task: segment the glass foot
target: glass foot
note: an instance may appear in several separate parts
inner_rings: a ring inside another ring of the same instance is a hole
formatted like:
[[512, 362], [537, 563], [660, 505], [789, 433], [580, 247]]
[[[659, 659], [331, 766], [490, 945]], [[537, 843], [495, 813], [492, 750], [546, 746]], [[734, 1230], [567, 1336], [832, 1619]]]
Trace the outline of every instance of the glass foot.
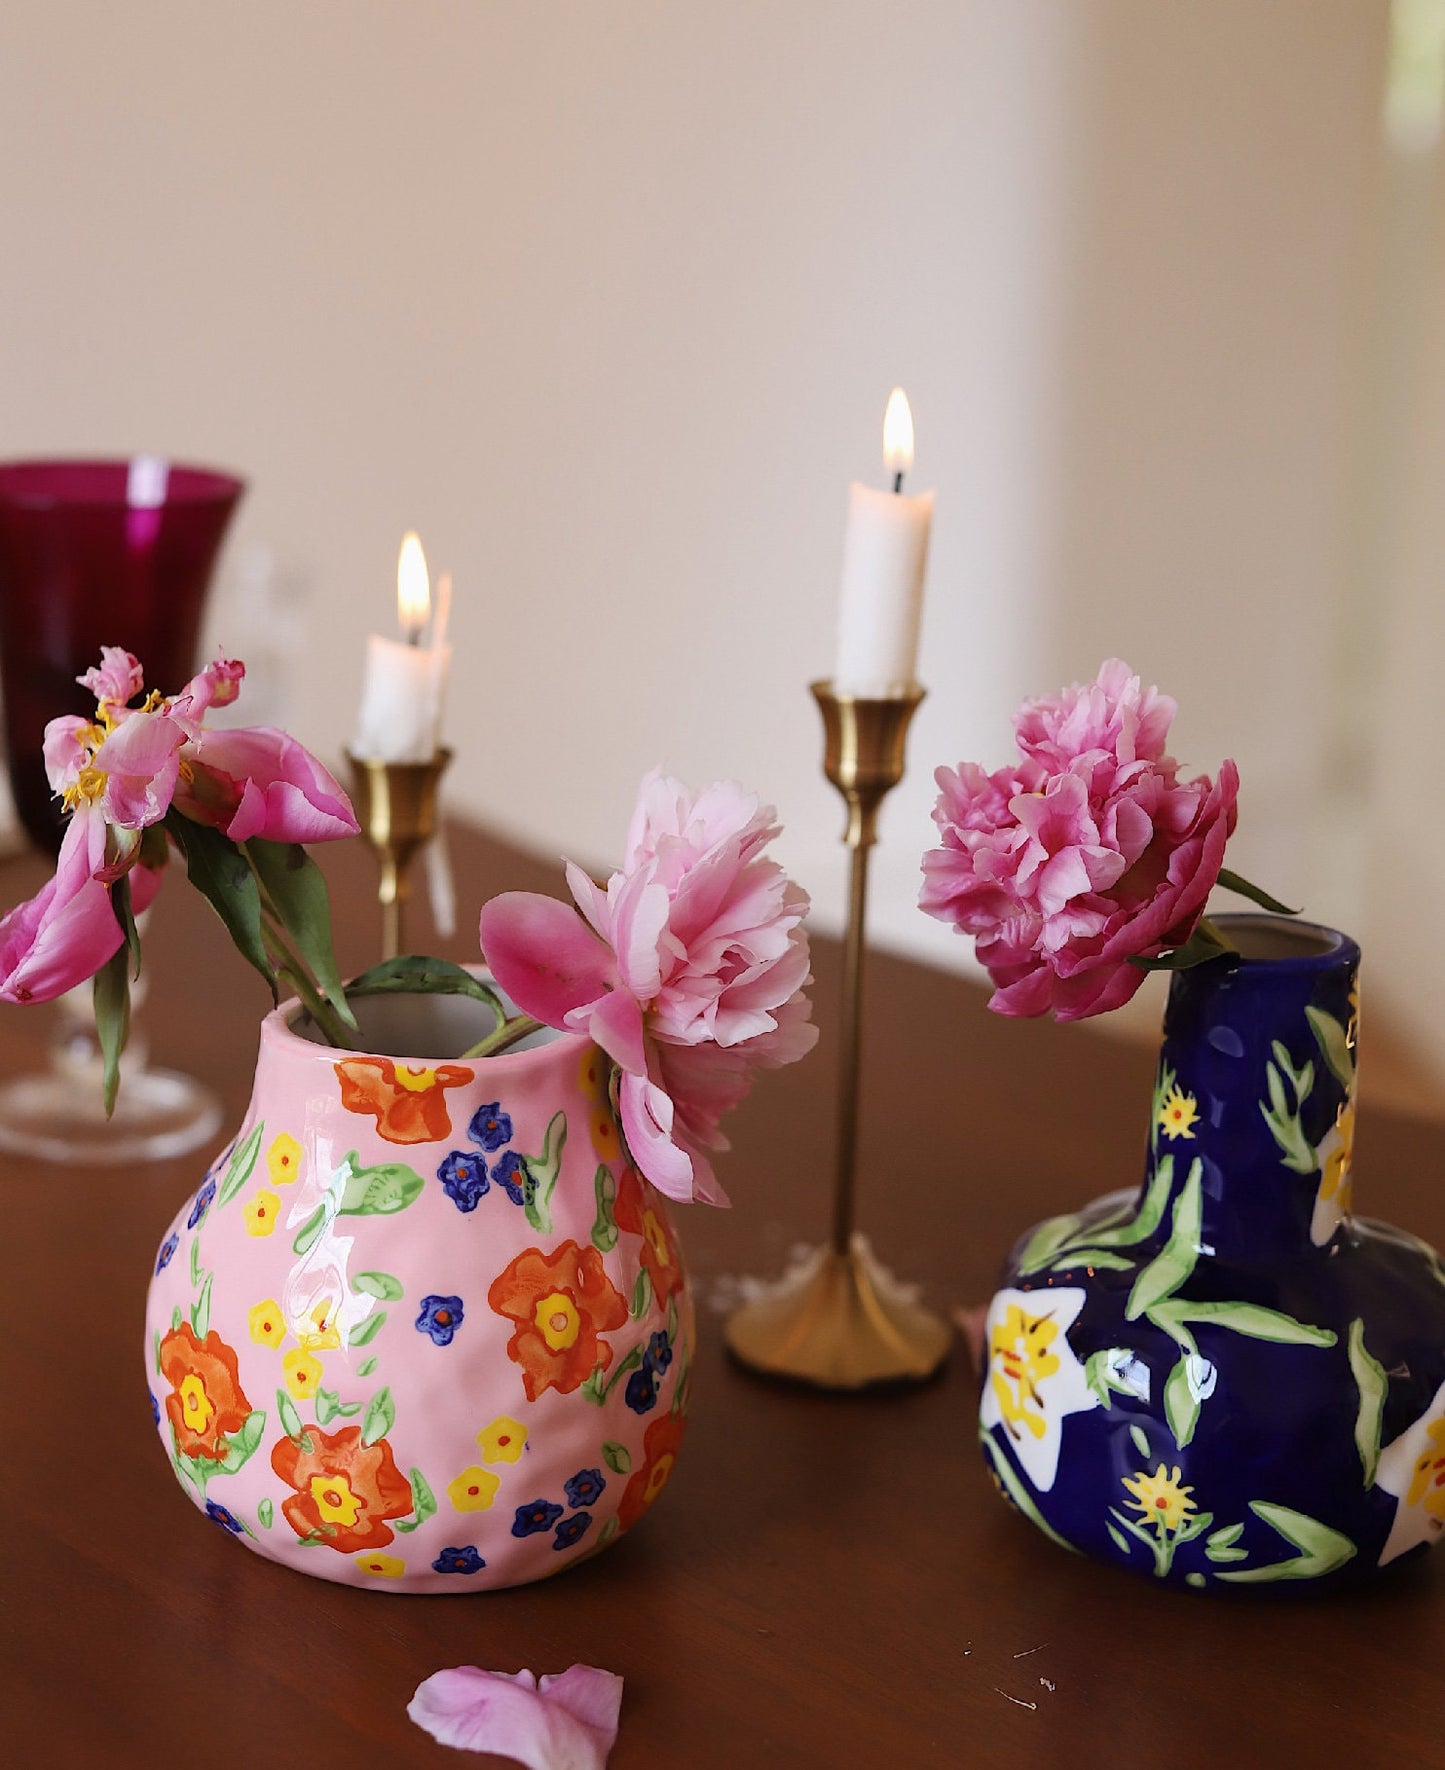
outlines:
[[82, 1081], [59, 1070], [22, 1078], [0, 1085], [0, 1150], [52, 1161], [100, 1166], [118, 1166], [173, 1158], [193, 1150], [212, 1138], [221, 1127], [223, 1111], [219, 1097], [202, 1084], [175, 1071], [149, 1069], [125, 1073], [113, 1117], [106, 1120], [94, 1080]]

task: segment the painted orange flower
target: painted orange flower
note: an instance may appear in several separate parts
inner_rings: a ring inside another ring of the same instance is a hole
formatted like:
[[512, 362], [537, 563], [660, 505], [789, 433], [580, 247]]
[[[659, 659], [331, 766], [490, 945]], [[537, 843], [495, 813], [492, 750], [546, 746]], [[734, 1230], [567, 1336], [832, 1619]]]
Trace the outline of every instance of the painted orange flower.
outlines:
[[324, 1545], [343, 1554], [382, 1548], [395, 1537], [386, 1520], [407, 1515], [414, 1508], [410, 1485], [398, 1469], [386, 1439], [364, 1445], [360, 1428], [353, 1425], [329, 1434], [312, 1425], [303, 1429], [299, 1442], [285, 1436], [271, 1450], [271, 1468], [295, 1493], [283, 1503], [282, 1512], [299, 1537], [317, 1536]]
[[619, 1527], [626, 1531], [650, 1508], [670, 1478], [686, 1423], [683, 1415], [670, 1413], [654, 1421], [647, 1429], [644, 1440], [644, 1463], [631, 1477], [621, 1499], [618, 1514]]
[[443, 1140], [451, 1135], [452, 1128], [443, 1093], [473, 1081], [473, 1070], [449, 1064], [427, 1069], [397, 1064], [390, 1058], [366, 1056], [345, 1058], [334, 1065], [341, 1087], [342, 1106], [350, 1112], [375, 1115], [379, 1137], [399, 1145]]
[[663, 1307], [683, 1285], [683, 1273], [677, 1249], [670, 1234], [660, 1196], [652, 1185], [630, 1166], [622, 1174], [614, 1205], [615, 1220], [620, 1228], [642, 1236], [641, 1261], [650, 1278], [657, 1303]]
[[519, 1324], [508, 1345], [509, 1356], [522, 1367], [524, 1388], [529, 1401], [551, 1387], [564, 1394], [576, 1391], [595, 1369], [606, 1369], [612, 1360], [612, 1349], [599, 1335], [622, 1326], [628, 1319], [627, 1304], [605, 1273], [599, 1251], [567, 1239], [549, 1255], [536, 1248], [523, 1250], [493, 1282], [487, 1296], [493, 1311]]
[[160, 1347], [160, 1371], [173, 1388], [165, 1402], [167, 1414], [175, 1429], [178, 1448], [185, 1455], [219, 1461], [225, 1454], [225, 1437], [240, 1429], [253, 1409], [240, 1386], [236, 1353], [212, 1330], [199, 1342], [189, 1323], [183, 1323], [165, 1336]]

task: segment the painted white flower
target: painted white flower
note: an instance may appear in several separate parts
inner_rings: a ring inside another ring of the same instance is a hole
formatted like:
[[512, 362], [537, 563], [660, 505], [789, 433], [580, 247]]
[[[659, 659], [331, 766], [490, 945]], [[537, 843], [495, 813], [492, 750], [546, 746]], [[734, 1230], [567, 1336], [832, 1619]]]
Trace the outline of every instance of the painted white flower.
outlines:
[[1331, 1239], [1337, 1227], [1350, 1213], [1352, 1184], [1351, 1175], [1355, 1125], [1355, 1109], [1352, 1098], [1341, 1108], [1338, 1117], [1316, 1149], [1319, 1172], [1319, 1181], [1310, 1228], [1311, 1238], [1315, 1245], [1323, 1246]]
[[1082, 1288], [1050, 1288], [1033, 1291], [1003, 1289], [992, 1299], [986, 1324], [985, 1345], [989, 1366], [980, 1408], [980, 1422], [986, 1430], [1002, 1425], [1015, 1457], [1036, 1491], [1049, 1492], [1057, 1474], [1063, 1418], [1099, 1406], [1099, 1397], [1089, 1388], [1082, 1365], [1067, 1342], [1067, 1332], [1084, 1306], [1086, 1294]]
[[1398, 1503], [1393, 1526], [1379, 1560], [1382, 1566], [1424, 1541], [1436, 1543], [1445, 1532], [1445, 1384], [1444, 1382], [1421, 1417], [1381, 1451], [1375, 1485], [1396, 1496]]

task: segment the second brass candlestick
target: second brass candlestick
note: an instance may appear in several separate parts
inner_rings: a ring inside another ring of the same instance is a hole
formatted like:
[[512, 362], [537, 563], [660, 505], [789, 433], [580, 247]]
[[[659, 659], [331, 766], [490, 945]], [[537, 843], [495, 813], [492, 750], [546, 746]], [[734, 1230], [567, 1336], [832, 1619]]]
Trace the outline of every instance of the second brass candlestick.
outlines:
[[925, 1379], [939, 1367], [947, 1350], [950, 1330], [942, 1320], [921, 1308], [875, 1259], [865, 1239], [855, 1231], [857, 1143], [868, 860], [882, 800], [903, 775], [907, 730], [925, 691], [915, 686], [895, 696], [867, 699], [835, 694], [830, 682], [810, 685], [825, 725], [825, 772], [848, 806], [845, 840], [851, 852], [848, 920], [845, 944], [837, 1129], [837, 1166], [830, 1245], [816, 1253], [799, 1272], [737, 1310], [726, 1323], [725, 1338], [732, 1354], [749, 1367], [828, 1388], [856, 1389], [870, 1384]]
[[352, 775], [354, 806], [364, 838], [378, 858], [381, 870], [377, 896], [382, 910], [382, 959], [396, 958], [404, 949], [404, 911], [410, 896], [409, 868], [413, 857], [436, 831], [438, 786], [453, 753], [443, 747], [427, 762], [412, 763], [390, 762], [347, 755]]

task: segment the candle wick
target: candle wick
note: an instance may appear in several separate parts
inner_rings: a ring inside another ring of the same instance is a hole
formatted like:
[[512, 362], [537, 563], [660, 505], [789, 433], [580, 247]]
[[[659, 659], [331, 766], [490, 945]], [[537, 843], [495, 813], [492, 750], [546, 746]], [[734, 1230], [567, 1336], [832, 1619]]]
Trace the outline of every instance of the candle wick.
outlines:
[[904, 473], [901, 469], [895, 472], [892, 490], [894, 494], [900, 494], [902, 489]]

